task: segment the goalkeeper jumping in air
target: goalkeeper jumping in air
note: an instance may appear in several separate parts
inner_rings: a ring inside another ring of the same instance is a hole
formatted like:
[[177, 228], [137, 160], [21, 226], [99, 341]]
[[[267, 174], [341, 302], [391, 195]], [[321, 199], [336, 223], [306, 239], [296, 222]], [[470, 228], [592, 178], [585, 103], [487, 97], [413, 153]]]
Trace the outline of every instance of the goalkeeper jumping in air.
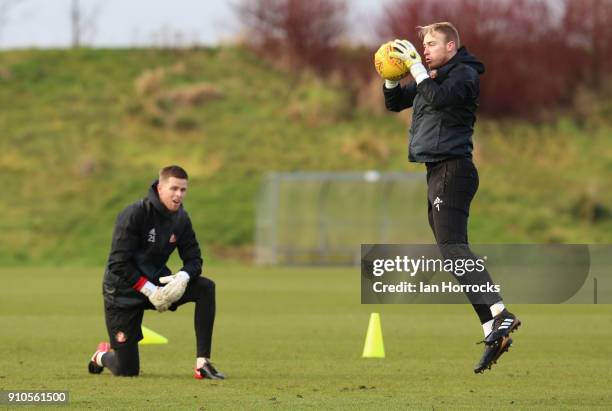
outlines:
[[[397, 40], [393, 43], [394, 51], [388, 56], [401, 59], [415, 80], [402, 87], [398, 81], [386, 80], [383, 89], [386, 108], [395, 113], [413, 106], [412, 123], [409, 132], [409, 161], [425, 163], [427, 171], [428, 199], [428, 219], [437, 243], [444, 258], [475, 258], [469, 249], [467, 229], [470, 204], [478, 188], [479, 182], [478, 173], [472, 161], [472, 138], [479, 95], [479, 77], [484, 71], [484, 65], [461, 46], [458, 32], [451, 23], [441, 22], [418, 28], [423, 41], [425, 61], [431, 71], [425, 68], [415, 47], [407, 40]], [[512, 344], [510, 334], [521, 324], [518, 318], [505, 308], [501, 296], [497, 293], [471, 293], [466, 294], [479, 317], [484, 333], [485, 350], [473, 372], [480, 373], [491, 367]], [[462, 284], [494, 284], [489, 273], [485, 270], [455, 277]]]
[[[117, 218], [113, 236], [111, 249], [103, 281], [104, 308], [106, 325], [110, 342], [101, 342], [90, 360], [88, 367], [89, 373], [100, 374], [106, 366], [116, 376], [138, 376], [140, 369], [138, 343], [143, 337], [141, 329], [144, 310], [154, 309], [160, 312], [171, 311], [188, 302], [195, 302], [194, 322], [196, 339], [195, 379], [224, 379], [224, 375], [216, 370], [210, 361], [212, 336], [215, 313], [215, 285], [213, 281], [201, 276], [202, 264], [201, 252], [188, 214], [183, 208], [182, 203], [187, 190], [188, 175], [180, 166], [167, 166], [160, 171], [159, 178], [149, 189], [148, 196], [127, 207]], [[176, 247], [185, 266], [174, 275], [165, 264]]]

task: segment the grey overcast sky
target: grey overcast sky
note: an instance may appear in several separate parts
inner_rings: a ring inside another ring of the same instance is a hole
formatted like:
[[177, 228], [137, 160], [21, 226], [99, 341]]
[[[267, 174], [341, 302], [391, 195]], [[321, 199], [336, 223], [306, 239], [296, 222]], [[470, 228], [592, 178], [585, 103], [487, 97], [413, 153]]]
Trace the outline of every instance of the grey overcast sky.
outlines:
[[[79, 0], [85, 15], [97, 10], [94, 29], [84, 33], [83, 44], [103, 47], [122, 47], [151, 45], [176, 41], [175, 33], [180, 32], [181, 36], [179, 41], [182, 45], [195, 43], [209, 45], [232, 40], [239, 32], [239, 25], [231, 6], [240, 0]], [[69, 12], [71, 0], [18, 0], [0, 28], [0, 48], [16, 48], [33, 47], [42, 48], [69, 47], [71, 39], [70, 16]], [[369, 0], [348, 0], [351, 37], [361, 41], [370, 41], [374, 34], [373, 24], [383, 1]], [[17, 0], [0, 0], [4, 3]]]

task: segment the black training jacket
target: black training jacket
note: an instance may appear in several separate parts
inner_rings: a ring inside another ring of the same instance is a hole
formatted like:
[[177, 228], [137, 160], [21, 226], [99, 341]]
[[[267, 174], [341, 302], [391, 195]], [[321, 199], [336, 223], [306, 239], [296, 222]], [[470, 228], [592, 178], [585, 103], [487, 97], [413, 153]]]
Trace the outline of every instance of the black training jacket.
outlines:
[[436, 79], [427, 78], [417, 85], [415, 80], [405, 86], [400, 86], [390, 89], [383, 86], [386, 109], [397, 112], [413, 106], [412, 123], [409, 132], [409, 160], [413, 162], [436, 162], [450, 158], [461, 157], [471, 158], [473, 147], [472, 138], [479, 98], [479, 76], [485, 72], [484, 65], [468, 52], [465, 47], [461, 47], [453, 58], [437, 70]]
[[123, 308], [132, 307], [146, 303], [147, 298], [133, 287], [144, 277], [159, 286], [159, 277], [173, 274], [166, 264], [171, 253], [177, 248], [184, 265], [181, 270], [186, 271], [192, 279], [199, 276], [202, 270], [201, 252], [189, 216], [182, 206], [176, 213], [172, 213], [160, 202], [157, 192], [157, 180], [150, 187], [147, 197], [130, 205], [121, 212], [117, 218], [113, 235], [111, 249], [103, 281], [103, 292], [106, 303], [112, 306]]

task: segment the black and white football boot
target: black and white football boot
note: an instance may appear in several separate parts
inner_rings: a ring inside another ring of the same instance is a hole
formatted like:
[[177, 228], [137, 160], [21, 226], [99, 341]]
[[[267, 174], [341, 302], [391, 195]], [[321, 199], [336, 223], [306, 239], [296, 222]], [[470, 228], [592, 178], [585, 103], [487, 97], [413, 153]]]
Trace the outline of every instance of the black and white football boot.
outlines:
[[502, 354], [508, 351], [512, 344], [513, 340], [508, 336], [504, 336], [490, 344], [485, 343], [485, 348], [482, 356], [480, 360], [474, 369], [474, 373], [483, 373], [485, 370], [490, 369], [493, 364], [495, 364]]
[[501, 313], [494, 317], [494, 321], [492, 327], [492, 331], [488, 334], [484, 340], [484, 344], [492, 344], [499, 340], [503, 337], [507, 337], [510, 333], [515, 331], [521, 325], [521, 321], [513, 314], [508, 311], [509, 310], [504, 309]]
[[201, 368], [195, 368], [195, 372], [194, 377], [197, 379], [205, 379], [220, 380], [225, 379], [225, 375], [217, 370], [210, 361], [205, 361]]

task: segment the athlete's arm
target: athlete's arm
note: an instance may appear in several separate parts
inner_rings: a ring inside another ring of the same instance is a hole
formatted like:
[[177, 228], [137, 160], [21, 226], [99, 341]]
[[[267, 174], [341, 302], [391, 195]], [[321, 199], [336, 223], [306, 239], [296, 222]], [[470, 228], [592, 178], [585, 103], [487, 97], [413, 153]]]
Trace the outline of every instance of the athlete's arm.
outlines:
[[201, 255], [201, 251], [189, 216], [187, 216], [187, 221], [184, 229], [178, 239], [177, 248], [184, 265], [180, 270], [188, 273], [191, 279], [198, 277], [201, 274], [203, 262]]
[[405, 86], [398, 85], [392, 88], [383, 87], [383, 91], [385, 100], [385, 107], [390, 111], [397, 112], [412, 107], [414, 99], [417, 94], [417, 87], [416, 82], [413, 81]]
[[424, 80], [418, 84], [417, 90], [429, 104], [433, 108], [437, 110], [456, 105], [462, 104], [476, 97], [478, 90], [478, 75], [466, 66], [460, 66], [450, 71], [448, 78], [440, 84], [430, 78]]
[[141, 211], [136, 203], [126, 208], [117, 218], [114, 230], [111, 249], [108, 266], [109, 270], [114, 274], [124, 279], [130, 286], [135, 288], [143, 283], [142, 276], [146, 281], [146, 277], [136, 268], [133, 258], [139, 246], [139, 228], [142, 220]]

